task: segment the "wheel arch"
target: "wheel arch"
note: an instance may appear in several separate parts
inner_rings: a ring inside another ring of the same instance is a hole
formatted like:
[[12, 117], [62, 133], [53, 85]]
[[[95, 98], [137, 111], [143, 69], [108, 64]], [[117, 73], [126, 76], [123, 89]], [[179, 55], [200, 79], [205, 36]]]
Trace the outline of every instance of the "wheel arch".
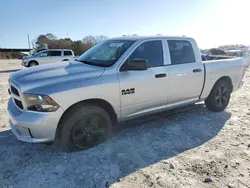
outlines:
[[[224, 76], [220, 78], [214, 83], [214, 84], [208, 96], [205, 100], [205, 104], [207, 108], [211, 111], [215, 112], [219, 112], [223, 110], [227, 107], [230, 100], [230, 94], [233, 90], [233, 86], [231, 78], [228, 76]], [[218, 91], [218, 87], [221, 87], [219, 83], [220, 81], [220, 84], [223, 80], [224, 84], [228, 85], [229, 93], [226, 97], [227, 98], [222, 100], [224, 100], [224, 104], [223, 105], [221, 99], [220, 95], [219, 98], [216, 99], [216, 98]], [[217, 99], [221, 100], [220, 101], [220, 103], [218, 106]]]
[[75, 107], [76, 108], [87, 104], [90, 104], [98, 106], [104, 109], [109, 115], [111, 119], [113, 125], [117, 123], [117, 115], [112, 105], [107, 101], [103, 99], [96, 98], [90, 99], [89, 99], [76, 102], [66, 109], [60, 118], [59, 122], [57, 126], [56, 137], [58, 137], [59, 136], [58, 131], [59, 133], [60, 126], [64, 120], [64, 119], [66, 116], [66, 114], [70, 113], [72, 109], [73, 111]]
[[228, 76], [224, 76], [220, 78], [215, 82], [215, 83], [213, 87], [220, 81], [223, 80], [227, 82], [230, 86], [231, 88], [230, 87], [230, 92], [234, 91], [233, 90], [233, 86], [232, 79]]

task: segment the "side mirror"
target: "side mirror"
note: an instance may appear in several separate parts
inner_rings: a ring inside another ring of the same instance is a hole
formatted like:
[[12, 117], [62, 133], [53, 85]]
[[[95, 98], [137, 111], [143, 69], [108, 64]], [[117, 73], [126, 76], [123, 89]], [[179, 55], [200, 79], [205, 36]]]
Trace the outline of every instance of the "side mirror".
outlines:
[[131, 60], [127, 60], [123, 67], [122, 67], [121, 71], [134, 71], [132, 70], [136, 71], [135, 70], [141, 71], [139, 70], [147, 70], [148, 68], [148, 63], [146, 59], [133, 59]]

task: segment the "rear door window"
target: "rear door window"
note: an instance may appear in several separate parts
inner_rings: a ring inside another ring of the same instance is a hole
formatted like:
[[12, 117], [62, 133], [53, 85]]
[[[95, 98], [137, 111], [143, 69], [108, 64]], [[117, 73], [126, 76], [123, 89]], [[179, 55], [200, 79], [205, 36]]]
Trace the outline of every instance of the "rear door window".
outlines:
[[56, 50], [54, 51], [48, 51], [48, 56], [61, 56], [61, 51], [57, 50], [59, 51]]
[[64, 56], [71, 56], [72, 54], [72, 52], [70, 51], [64, 51]]
[[190, 63], [194, 63], [195, 61], [195, 57], [193, 48], [190, 42], [189, 41], [181, 40], [168, 40], [169, 50], [170, 51], [171, 63], [172, 65], [181, 64]]

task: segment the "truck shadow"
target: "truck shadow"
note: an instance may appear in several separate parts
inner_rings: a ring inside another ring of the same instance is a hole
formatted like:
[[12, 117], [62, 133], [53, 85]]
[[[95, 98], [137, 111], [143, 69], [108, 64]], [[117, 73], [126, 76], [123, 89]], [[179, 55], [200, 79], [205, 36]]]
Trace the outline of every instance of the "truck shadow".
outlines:
[[[18, 182], [18, 187], [27, 187], [26, 181], [33, 182], [54, 187], [67, 187], [68, 184], [72, 187], [103, 187], [113, 184], [120, 178], [127, 176], [136, 171], [154, 164], [163, 160], [166, 160], [183, 152], [199, 146], [214, 138], [223, 127], [228, 119], [230, 119], [231, 114], [225, 111], [218, 113], [209, 112], [203, 105], [196, 105], [187, 110], [180, 109], [161, 113], [155, 115], [142, 118], [133, 121], [120, 124], [122, 128], [116, 129], [116, 134], [105, 143], [88, 150], [72, 153], [64, 153], [60, 151], [54, 146], [50, 146], [39, 144], [22, 143], [16, 140], [10, 131], [0, 132], [0, 166], [3, 179], [3, 186], [9, 179], [7, 173], [13, 178], [13, 182]], [[25, 176], [23, 182], [19, 180], [21, 175]], [[36, 178], [42, 173], [43, 179]], [[55, 178], [61, 181], [54, 181]], [[33, 184], [29, 184], [31, 188]]]

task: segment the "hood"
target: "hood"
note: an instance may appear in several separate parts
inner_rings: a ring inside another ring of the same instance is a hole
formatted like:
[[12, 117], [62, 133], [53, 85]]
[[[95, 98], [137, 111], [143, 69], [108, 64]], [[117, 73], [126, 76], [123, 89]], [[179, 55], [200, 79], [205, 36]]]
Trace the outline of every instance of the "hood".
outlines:
[[24, 69], [11, 74], [10, 77], [10, 81], [18, 85], [23, 93], [28, 92], [37, 88], [43, 88], [56, 87], [60, 84], [65, 84], [70, 83], [76, 80], [81, 80], [79, 81], [96, 78], [102, 75], [104, 71], [104, 67], [97, 67], [85, 64], [77, 61], [72, 62], [67, 62], [53, 63]]

